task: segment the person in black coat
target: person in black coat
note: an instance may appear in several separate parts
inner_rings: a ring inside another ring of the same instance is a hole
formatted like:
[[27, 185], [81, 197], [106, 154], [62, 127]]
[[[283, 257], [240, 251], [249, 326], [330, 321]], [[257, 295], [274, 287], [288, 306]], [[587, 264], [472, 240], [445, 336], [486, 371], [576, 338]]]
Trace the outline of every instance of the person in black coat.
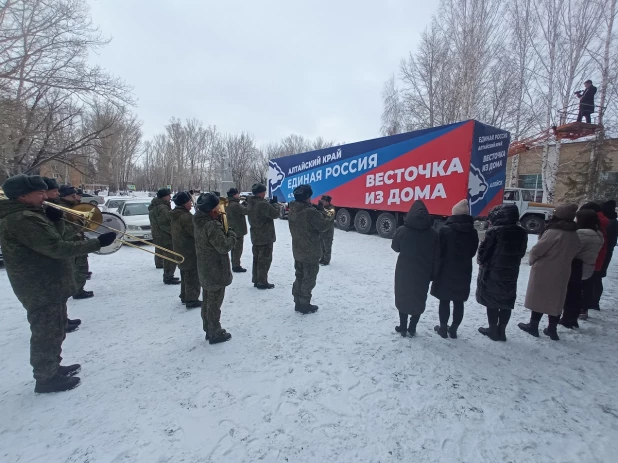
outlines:
[[[445, 224], [439, 231], [440, 255], [439, 267], [431, 288], [431, 294], [439, 300], [439, 312], [440, 324], [433, 328], [442, 338], [447, 338], [449, 334], [453, 339], [457, 338], [457, 330], [463, 319], [464, 313], [464, 303], [469, 298], [473, 266], [472, 260], [476, 253], [479, 244], [478, 233], [474, 226], [474, 220], [469, 214], [469, 208], [468, 201], [464, 199], [455, 205], [452, 210], [452, 216], [448, 218]], [[449, 328], [448, 323], [450, 316], [450, 301], [453, 301], [453, 322]]]
[[486, 307], [489, 327], [485, 328], [479, 328], [479, 332], [495, 341], [506, 341], [505, 331], [516, 301], [518, 275], [521, 261], [526, 252], [527, 246], [527, 232], [518, 224], [519, 216], [519, 210], [515, 204], [502, 204], [493, 208], [488, 217], [490, 225], [478, 250], [477, 260], [479, 267], [476, 296], [477, 302]]
[[616, 212], [616, 200], [610, 200], [601, 204], [601, 210], [603, 214], [609, 221], [606, 233], [607, 235], [607, 250], [603, 266], [601, 275], [603, 278], [607, 276], [607, 270], [612, 259], [614, 249], [618, 241], [618, 215]]
[[[430, 282], [439, 262], [439, 241], [438, 232], [432, 227], [433, 219], [422, 201], [417, 200], [412, 205], [404, 221], [404, 225], [398, 228], [392, 242], [391, 248], [399, 253], [395, 273], [395, 305], [399, 312], [400, 324], [395, 328], [398, 333], [405, 337], [407, 332], [411, 336], [415, 335], [416, 327], [421, 315], [424, 311]], [[408, 315], [410, 315], [410, 321], [408, 326]]]
[[598, 89], [593, 85], [591, 80], [588, 80], [584, 83], [585, 89], [584, 91], [576, 92], [577, 97], [580, 99], [579, 113], [578, 115], [577, 122], [581, 122], [584, 117], [589, 125], [591, 122], [591, 115], [594, 111], [594, 98]]

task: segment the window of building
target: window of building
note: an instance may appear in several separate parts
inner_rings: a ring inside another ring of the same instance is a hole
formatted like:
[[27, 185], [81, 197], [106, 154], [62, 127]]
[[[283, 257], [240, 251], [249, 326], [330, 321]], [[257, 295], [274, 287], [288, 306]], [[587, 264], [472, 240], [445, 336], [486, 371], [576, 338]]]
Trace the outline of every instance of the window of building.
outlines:
[[60, 174], [55, 172], [55, 173], [52, 174], [53, 178], [57, 179], [61, 178]]
[[542, 174], [530, 174], [526, 175], [519, 175], [519, 187], [527, 189], [542, 189]]

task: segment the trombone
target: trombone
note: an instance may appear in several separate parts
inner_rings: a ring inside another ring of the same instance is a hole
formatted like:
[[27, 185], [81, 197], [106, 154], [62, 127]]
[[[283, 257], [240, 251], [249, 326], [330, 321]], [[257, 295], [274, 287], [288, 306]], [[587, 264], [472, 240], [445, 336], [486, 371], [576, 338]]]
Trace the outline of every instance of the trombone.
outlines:
[[168, 257], [167, 255], [151, 251], [134, 244], [121, 239], [117, 237], [115, 241], [120, 241], [124, 244], [154, 255], [179, 265], [185, 260], [182, 255], [178, 253], [130, 234], [113, 228], [103, 224], [103, 217], [101, 211], [95, 206], [88, 204], [79, 204], [71, 208], [62, 206], [46, 201], [45, 200], [44, 205], [60, 210], [77, 219], [75, 221], [64, 218], [62, 220], [84, 228], [99, 235], [104, 234], [96, 230], [101, 226], [119, 235], [123, 235], [132, 239], [164, 251], [169, 254], [178, 257]]

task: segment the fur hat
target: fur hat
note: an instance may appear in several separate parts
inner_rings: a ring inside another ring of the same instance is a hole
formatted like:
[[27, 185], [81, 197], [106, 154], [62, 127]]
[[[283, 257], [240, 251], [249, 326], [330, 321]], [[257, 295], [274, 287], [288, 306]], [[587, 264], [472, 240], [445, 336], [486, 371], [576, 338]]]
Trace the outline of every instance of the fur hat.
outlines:
[[452, 215], [469, 215], [470, 213], [468, 201], [467, 199], [463, 199], [453, 206], [452, 211]]
[[257, 183], [252, 186], [252, 193], [253, 195], [257, 195], [261, 193], [266, 192], [267, 189], [266, 188], [263, 184], [259, 183]]
[[9, 178], [3, 183], [2, 188], [7, 198], [12, 199], [16, 199], [20, 196], [36, 191], [44, 191], [48, 190], [48, 186], [41, 176], [31, 176], [24, 174], [20, 174]]
[[172, 199], [176, 205], [177, 206], [182, 206], [188, 202], [192, 200], [192, 199], [191, 195], [187, 192], [178, 192]]
[[589, 202], [580, 207], [582, 208], [580, 209], [589, 209], [594, 211], [595, 212], [601, 212], [601, 208], [599, 204], [595, 202]]
[[76, 188], [73, 187], [69, 185], [61, 185], [59, 189], [59, 195], [60, 197], [64, 197], [69, 196], [73, 194], [76, 194], [77, 192]]
[[322, 195], [321, 200], [330, 203], [332, 202], [332, 197], [329, 195]]
[[296, 201], [304, 201], [312, 198], [313, 192], [311, 186], [306, 184], [303, 184], [294, 189], [293, 194]]
[[218, 197], [219, 199], [220, 197], [220, 192], [218, 191], [213, 191], [210, 193], [212, 193]]
[[157, 192], [157, 198], [161, 198], [172, 195], [171, 194], [171, 190], [167, 188], [160, 188]]
[[575, 218], [577, 210], [577, 205], [573, 204], [565, 204], [561, 205], [557, 205], [553, 212], [553, 216], [557, 219], [569, 221], [573, 221]]
[[238, 189], [234, 188], [230, 188], [227, 192], [227, 197], [232, 197], [238, 194], [239, 193]]
[[47, 184], [48, 188], [48, 190], [59, 189], [60, 187], [56, 179], [47, 177], [42, 177], [43, 181]]
[[205, 193], [201, 194], [197, 200], [197, 208], [201, 211], [206, 213], [210, 212], [218, 206], [219, 202], [219, 197], [212, 193]]

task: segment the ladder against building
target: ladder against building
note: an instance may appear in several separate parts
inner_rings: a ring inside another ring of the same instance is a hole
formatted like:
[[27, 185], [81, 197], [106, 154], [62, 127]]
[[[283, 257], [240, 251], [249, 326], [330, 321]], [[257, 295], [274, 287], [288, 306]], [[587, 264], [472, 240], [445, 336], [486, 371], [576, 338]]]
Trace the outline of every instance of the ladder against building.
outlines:
[[[540, 146], [549, 141], [566, 140], [573, 140], [594, 135], [600, 131], [603, 126], [596, 123], [574, 122], [565, 122], [572, 118], [576, 119], [578, 114], [579, 105], [574, 105], [558, 111], [559, 117], [561, 123], [531, 136], [512, 142], [509, 148], [508, 157], [513, 156], [528, 151], [536, 146]], [[601, 113], [603, 108], [599, 108], [599, 113]]]

